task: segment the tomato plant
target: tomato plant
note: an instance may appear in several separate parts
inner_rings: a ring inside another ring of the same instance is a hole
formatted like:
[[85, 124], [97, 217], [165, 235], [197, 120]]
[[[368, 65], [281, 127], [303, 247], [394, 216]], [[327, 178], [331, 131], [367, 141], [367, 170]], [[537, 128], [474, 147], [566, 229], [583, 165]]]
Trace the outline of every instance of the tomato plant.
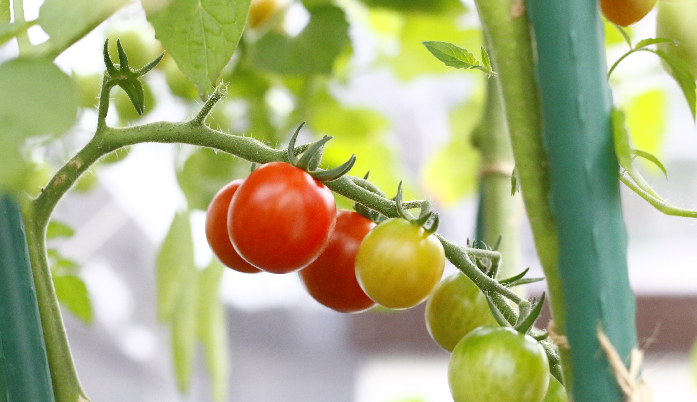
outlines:
[[231, 182], [222, 188], [213, 198], [210, 203], [206, 214], [205, 231], [208, 242], [211, 249], [218, 259], [225, 265], [233, 270], [245, 273], [255, 273], [262, 271], [250, 264], [241, 257], [234, 248], [230, 239], [228, 232], [227, 218], [232, 197], [240, 186], [244, 181], [242, 178]]
[[360, 245], [356, 259], [356, 275], [361, 286], [367, 295], [377, 303], [386, 307], [398, 309], [413, 307], [426, 299], [440, 280], [443, 274], [445, 258], [443, 247], [437, 238], [420, 226], [401, 218], [391, 218], [380, 223], [368, 234]]
[[452, 353], [448, 368], [448, 379], [454, 402], [484, 402], [495, 401], [518, 402], [541, 402], [546, 394], [550, 377], [547, 357], [541, 345], [531, 337], [520, 333], [509, 327], [483, 326], [474, 330], [460, 340]]
[[234, 247], [242, 257], [253, 265], [265, 271], [275, 273], [289, 273], [305, 267], [317, 258], [325, 247], [334, 229], [336, 221], [336, 203], [330, 190], [301, 169], [284, 162], [272, 162], [257, 168], [238, 189], [232, 199], [228, 217], [228, 231]]
[[355, 264], [356, 255], [362, 240], [375, 225], [372, 221], [355, 212], [340, 209], [337, 214], [336, 226], [334, 232], [322, 254], [308, 266], [299, 271], [300, 278], [310, 295], [323, 305], [340, 312], [347, 313], [363, 311], [373, 307], [376, 303], [365, 294], [356, 279]]
[[601, 0], [600, 4], [602, 12], [609, 21], [617, 25], [625, 27], [635, 23], [642, 19], [651, 11], [657, 0]]
[[460, 339], [477, 327], [488, 324], [492, 325], [496, 324], [484, 295], [469, 278], [460, 272], [456, 272], [442, 280], [428, 299], [426, 304], [425, 315], [426, 325], [430, 335], [438, 345], [448, 351], [452, 351]]
[[545, 396], [542, 402], [567, 402], [568, 398], [565, 387], [554, 377], [550, 375], [549, 385]]

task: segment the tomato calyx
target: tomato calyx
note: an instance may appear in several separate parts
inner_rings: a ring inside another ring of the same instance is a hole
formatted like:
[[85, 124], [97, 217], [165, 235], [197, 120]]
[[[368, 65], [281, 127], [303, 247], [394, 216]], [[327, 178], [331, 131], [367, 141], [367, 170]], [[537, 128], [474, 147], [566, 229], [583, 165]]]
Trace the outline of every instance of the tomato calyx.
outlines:
[[411, 223], [422, 227], [427, 233], [432, 234], [437, 231], [439, 224], [439, 216], [437, 212], [431, 211], [431, 206], [430, 202], [425, 200], [421, 203], [419, 216], [417, 217], [412, 216], [404, 207], [403, 200], [402, 182], [400, 182], [398, 188], [397, 194], [394, 199], [399, 217], [403, 218]]
[[288, 160], [290, 164], [305, 171], [309, 174], [316, 180], [323, 183], [336, 180], [348, 173], [355, 163], [356, 159], [355, 155], [351, 156], [348, 161], [337, 167], [326, 170], [321, 170], [318, 168], [323, 152], [325, 144], [334, 137], [329, 136], [325, 136], [318, 141], [309, 145], [300, 158], [296, 154], [295, 142], [300, 131], [300, 129], [306, 124], [302, 122], [291, 137], [287, 151]]
[[103, 50], [104, 62], [106, 66], [105, 87], [110, 88], [116, 85], [120, 86], [128, 96], [136, 110], [138, 115], [142, 115], [144, 111], [144, 101], [145, 97], [143, 85], [138, 78], [142, 76], [154, 68], [162, 59], [164, 55], [164, 51], [154, 60], [139, 69], [133, 69], [128, 64], [128, 58], [119, 40], [117, 38], [117, 46], [119, 57], [119, 64], [115, 66], [108, 51], [108, 39], [106, 39]]

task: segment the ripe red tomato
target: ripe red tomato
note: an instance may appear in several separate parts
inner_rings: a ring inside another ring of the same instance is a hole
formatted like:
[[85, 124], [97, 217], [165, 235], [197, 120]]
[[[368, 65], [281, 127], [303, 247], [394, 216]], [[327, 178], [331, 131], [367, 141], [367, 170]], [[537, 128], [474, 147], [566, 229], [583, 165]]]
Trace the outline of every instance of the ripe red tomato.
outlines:
[[469, 278], [459, 271], [442, 280], [428, 299], [426, 304], [425, 315], [426, 325], [429, 333], [436, 343], [448, 351], [452, 351], [457, 343], [468, 333], [479, 326], [496, 324], [484, 295]]
[[381, 222], [365, 237], [359, 248], [356, 260], [356, 275], [361, 286], [368, 296], [382, 306], [395, 309], [411, 308], [425, 300], [439, 282], [443, 274], [445, 259], [443, 247], [439, 240], [419, 226], [401, 218], [392, 218]]
[[600, 4], [602, 12], [609, 21], [617, 25], [625, 27], [635, 23], [642, 19], [651, 11], [657, 0], [600, 0]]
[[207, 210], [206, 216], [205, 229], [206, 235], [209, 245], [216, 256], [223, 264], [237, 271], [245, 273], [254, 273], [261, 272], [261, 270], [253, 266], [239, 256], [233, 246], [229, 237], [227, 222], [228, 212], [232, 198], [235, 193], [244, 180], [241, 179], [232, 181], [221, 189], [212, 199]]
[[308, 266], [299, 271], [300, 278], [310, 295], [321, 304], [342, 313], [352, 313], [366, 310], [373, 307], [376, 303], [366, 295], [357, 282], [355, 268], [355, 260], [361, 241], [375, 225], [372, 221], [355, 212], [343, 210], [337, 212], [336, 226], [334, 232], [322, 254]]
[[336, 219], [336, 204], [331, 191], [304, 171], [287, 163], [279, 162], [272, 162], [257, 168], [238, 189], [232, 199], [228, 217], [228, 233], [235, 249], [246, 261], [265, 271], [273, 273], [287, 273], [296, 271], [307, 266], [321, 254], [334, 230]]
[[451, 393], [455, 402], [486, 402], [495, 401], [518, 402], [541, 402], [546, 395], [550, 377], [547, 356], [541, 345], [531, 337], [520, 333], [509, 327], [483, 326], [472, 331], [458, 342], [450, 358], [448, 369], [448, 377]]

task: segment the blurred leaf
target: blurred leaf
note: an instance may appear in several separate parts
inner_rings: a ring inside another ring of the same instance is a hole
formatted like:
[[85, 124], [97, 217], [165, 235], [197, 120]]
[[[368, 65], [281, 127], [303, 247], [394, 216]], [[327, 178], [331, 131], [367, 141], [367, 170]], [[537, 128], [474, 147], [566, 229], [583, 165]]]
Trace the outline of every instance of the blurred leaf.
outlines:
[[350, 43], [348, 32], [349, 25], [344, 12], [341, 8], [333, 6], [326, 6], [310, 9], [310, 20], [304, 29], [295, 37], [271, 31], [257, 41], [254, 46], [249, 48], [252, 63], [256, 68], [281, 74], [302, 75], [331, 74], [336, 60]]
[[192, 81], [180, 70], [175, 61], [169, 53], [166, 53], [162, 61], [158, 65], [164, 72], [167, 83], [172, 93], [173, 94], [184, 99], [201, 99], [196, 88]]
[[121, 161], [127, 157], [132, 149], [132, 146], [125, 146], [127, 147], [120, 148], [106, 155], [100, 159], [100, 163], [109, 164], [117, 163]]
[[622, 28], [610, 22], [603, 18], [604, 23], [605, 39], [605, 45], [614, 45], [618, 44], [627, 43], [630, 48], [632, 47], [631, 40], [631, 28], [629, 27]]
[[168, 322], [174, 320], [176, 310], [190, 280], [191, 272], [195, 271], [193, 242], [188, 214], [184, 212], [178, 212], [174, 217], [171, 227], [160, 248], [156, 261], [158, 309], [158, 316], [161, 321]]
[[199, 272], [198, 289], [198, 336], [202, 343], [206, 358], [207, 367], [213, 384], [213, 399], [217, 402], [221, 402], [225, 400], [230, 367], [227, 339], [226, 319], [222, 302], [220, 298], [220, 283], [225, 267], [214, 257], [211, 263], [205, 270]]
[[[626, 112], [625, 121], [634, 148], [639, 149], [660, 157], [663, 144], [665, 137], [667, 104], [666, 95], [664, 91], [660, 89], [652, 89], [630, 99], [625, 108]], [[649, 168], [655, 170], [654, 165]]]
[[421, 174], [421, 180], [428, 193], [432, 195], [440, 202], [447, 204], [452, 204], [473, 193], [477, 190], [480, 155], [476, 148], [472, 145], [472, 134], [479, 120], [482, 108], [482, 95], [480, 90], [472, 99], [455, 108], [450, 114], [451, 139], [436, 151], [425, 164]]
[[415, 11], [436, 14], [449, 14], [461, 12], [464, 12], [466, 9], [460, 1], [456, 0], [360, 0], [369, 7], [386, 8], [407, 12]]
[[74, 230], [66, 224], [53, 220], [51, 220], [48, 225], [46, 236], [46, 239], [51, 239], [59, 237], [70, 237], [74, 234]]
[[202, 210], [206, 211], [212, 198], [221, 188], [232, 180], [244, 177], [249, 174], [249, 163], [224, 152], [217, 152], [208, 148], [200, 148], [195, 150], [177, 170], [176, 175], [180, 186], [187, 200], [189, 208]]
[[44, 31], [50, 36], [50, 40], [45, 43], [51, 54], [57, 55], [69, 47], [95, 28], [128, 2], [128, 0], [73, 0], [69, 1], [61, 0], [45, 0], [40, 9], [39, 23]]
[[[0, 44], [1, 45], [13, 38], [19, 34], [27, 30], [31, 26], [35, 25], [35, 21], [30, 22], [18, 23], [9, 24], [9, 9], [6, 14], [7, 18], [7, 21], [0, 21]], [[2, 20], [5, 16], [2, 10], [4, 0], [0, 0], [0, 20]]]
[[206, 97], [212, 92], [219, 74], [231, 58], [242, 34], [250, 5], [250, 0], [242, 0], [231, 2], [224, 0], [173, 0], [163, 8], [156, 10], [149, 5], [154, 1], [143, 1], [147, 18], [154, 27], [158, 38], [166, 50], [172, 55], [178, 66], [195, 84], [199, 93]]
[[0, 126], [3, 130], [0, 134], [0, 188], [23, 188], [25, 179], [34, 169], [33, 164], [25, 161], [20, 150], [25, 138], [29, 136], [48, 133], [61, 134], [73, 125], [77, 112], [77, 96], [72, 80], [56, 66], [49, 61], [38, 59], [16, 59], [0, 64]]
[[405, 16], [404, 23], [400, 37], [400, 49], [399, 54], [393, 57], [387, 56], [382, 57], [383, 61], [388, 63], [399, 78], [406, 81], [424, 74], [439, 74], [452, 72], [452, 70], [436, 59], [422, 45], [423, 40], [454, 43], [463, 48], [472, 49], [480, 48], [482, 44], [482, 32], [478, 29], [461, 29], [457, 16], [441, 16], [416, 13], [410, 13]]
[[650, 50], [653, 52], [663, 59], [663, 60], [668, 66], [671, 74], [681, 88], [692, 114], [693, 120], [697, 118], [696, 114], [697, 100], [697, 87], [695, 83], [695, 78], [691, 72], [689, 64], [673, 54], [665, 52], [661, 50]]
[[5, 24], [10, 22], [11, 21], [11, 17], [10, 0], [0, 0], [0, 24]]
[[238, 98], [244, 99], [247, 108], [246, 112], [247, 132], [254, 136], [258, 140], [272, 144], [276, 144], [279, 140], [276, 127], [272, 124], [271, 117], [271, 110], [267, 100], [267, 94], [271, 87], [271, 83], [268, 77], [258, 71], [238, 67], [227, 77], [225, 81], [230, 83], [228, 87], [228, 99], [232, 100]]
[[[359, 139], [379, 135], [389, 127], [389, 124], [385, 117], [381, 116], [375, 111], [369, 108], [345, 107], [337, 100], [324, 90], [321, 90], [311, 100], [310, 112], [308, 118], [308, 126], [317, 133], [330, 135], [340, 138], [354, 138]], [[335, 140], [332, 140], [327, 147], [333, 146]]]
[[613, 134], [615, 150], [619, 165], [624, 169], [628, 171], [633, 171], [632, 163], [631, 148], [629, 140], [629, 136], [625, 124], [625, 113], [618, 109], [612, 109], [612, 116]]
[[180, 392], [185, 393], [189, 389], [195, 354], [196, 339], [198, 322], [197, 318], [198, 308], [197, 302], [198, 294], [198, 273], [192, 265], [192, 269], [186, 271], [185, 276], [180, 277], [182, 284], [182, 289], [176, 300], [176, 306], [172, 316], [172, 350], [176, 382]]
[[84, 322], [88, 324], [92, 322], [93, 317], [91, 304], [88, 291], [86, 285], [79, 277], [72, 275], [55, 275], [53, 281], [57, 298], [67, 309]]

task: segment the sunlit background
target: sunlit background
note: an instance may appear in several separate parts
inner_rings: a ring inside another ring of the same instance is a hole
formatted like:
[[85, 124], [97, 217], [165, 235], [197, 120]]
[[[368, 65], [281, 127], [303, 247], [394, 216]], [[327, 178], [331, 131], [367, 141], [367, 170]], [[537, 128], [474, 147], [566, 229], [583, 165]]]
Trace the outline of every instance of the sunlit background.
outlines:
[[[212, 396], [202, 351], [198, 353], [192, 387], [185, 395], [178, 393], [174, 378], [168, 329], [157, 321], [154, 260], [176, 212], [187, 207], [174, 170], [188, 147], [157, 144], [138, 144], [119, 163], [101, 164], [88, 173], [83, 184], [61, 202], [54, 217], [76, 229], [72, 237], [52, 244], [65, 256], [79, 263], [92, 302], [94, 321], [88, 326], [66, 311], [65, 319], [80, 378], [92, 401], [208, 401]], [[423, 305], [407, 312], [374, 311], [358, 315], [343, 316], [318, 304], [306, 294], [296, 275], [248, 275], [225, 271], [220, 293], [226, 307], [231, 367], [227, 401], [439, 402], [451, 400], [446, 377], [448, 354], [430, 341], [423, 323]], [[390, 66], [378, 61], [431, 38], [429, 30], [410, 32], [417, 44], [403, 42], [399, 32], [405, 22], [390, 14], [370, 11], [356, 1], [337, 1], [347, 12], [353, 49], [348, 76], [334, 79], [330, 86], [333, 96], [347, 106], [372, 109], [385, 121], [379, 145], [391, 149], [390, 173], [375, 172], [388, 194], [393, 194], [402, 175], [412, 195], [432, 199], [443, 216], [442, 234], [461, 244], [473, 236], [477, 201], [471, 189], [449, 189], [434, 185], [433, 159], [457, 134], [452, 112], [481, 96], [483, 76], [456, 70], [411, 76], [410, 65]], [[647, 352], [644, 373], [657, 401], [696, 400], [695, 377], [689, 366], [689, 345], [697, 333], [697, 221], [663, 216], [623, 187], [623, 199], [628, 230], [630, 279], [639, 298], [677, 301], [652, 315], [655, 321], [641, 323], [640, 339]], [[637, 148], [649, 148], [667, 165], [668, 180], [647, 166], [645, 174], [666, 199], [682, 207], [697, 208], [697, 133], [679, 89], [650, 53], [633, 55], [618, 70], [612, 82], [617, 102], [628, 107], [638, 102], [657, 117], [634, 124], [657, 133]], [[101, 48], [107, 33], [132, 29], [152, 38], [154, 33], [137, 1], [124, 8], [55, 60], [62, 69], [72, 75], [102, 74]], [[110, 109], [109, 124], [131, 124], [162, 120], [181, 121], [193, 115], [200, 103], [172, 95], [162, 70], [156, 69], [145, 78], [157, 102], [152, 111], [139, 121], [125, 121]], [[56, 168], [91, 138], [96, 122], [96, 110], [83, 109], [78, 126], [40, 155]], [[231, 101], [209, 123], [253, 135], [244, 124], [245, 106]], [[212, 258], [203, 233], [204, 211], [191, 213], [197, 267], [204, 268]], [[291, 2], [281, 26], [289, 33], [300, 33], [309, 15], [300, 2]], [[265, 100], [281, 117], [292, 108], [293, 97], [279, 88], [268, 93]], [[531, 266], [535, 277], [541, 274], [527, 226], [523, 221], [523, 266]], [[655, 31], [653, 13], [633, 29], [635, 38], [653, 37]], [[463, 29], [477, 27], [476, 12], [463, 12], [457, 23]], [[37, 17], [41, 1], [25, 1], [27, 21]], [[0, 62], [16, 55], [15, 44], [0, 47]], [[46, 40], [46, 34], [34, 26], [29, 33], [34, 44]], [[612, 61], [625, 51], [621, 43], [610, 48], [608, 55]], [[640, 315], [659, 305], [639, 302]], [[531, 295], [543, 292], [544, 283], [529, 287]], [[465, 118], [473, 125], [479, 115]]]

